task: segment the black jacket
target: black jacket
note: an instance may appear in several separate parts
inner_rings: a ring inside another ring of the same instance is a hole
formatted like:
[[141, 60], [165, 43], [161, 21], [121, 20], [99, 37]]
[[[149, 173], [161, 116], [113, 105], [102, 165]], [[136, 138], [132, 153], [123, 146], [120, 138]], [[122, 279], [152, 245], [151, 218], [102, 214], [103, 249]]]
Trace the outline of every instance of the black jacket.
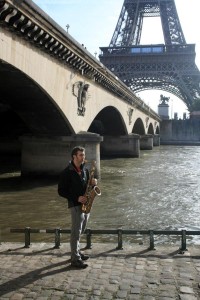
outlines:
[[86, 191], [87, 185], [89, 178], [89, 173], [88, 169], [85, 168], [84, 165], [81, 165], [81, 175], [78, 174], [75, 167], [71, 161], [68, 166], [61, 172], [59, 181], [58, 186], [58, 194], [62, 197], [66, 198], [68, 201], [68, 207], [78, 206], [82, 204], [78, 201], [78, 197], [84, 195]]

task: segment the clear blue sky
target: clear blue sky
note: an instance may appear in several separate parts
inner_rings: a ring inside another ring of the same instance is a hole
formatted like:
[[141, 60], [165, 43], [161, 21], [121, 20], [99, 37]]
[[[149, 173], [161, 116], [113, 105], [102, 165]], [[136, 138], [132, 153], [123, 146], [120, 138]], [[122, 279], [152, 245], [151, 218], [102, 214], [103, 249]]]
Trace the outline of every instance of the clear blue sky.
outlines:
[[[124, 0], [34, 0], [35, 3], [58, 23], [62, 27], [66, 30], [66, 25], [70, 25], [68, 31], [71, 36], [81, 44], [83, 44], [92, 55], [99, 54], [99, 47], [104, 46], [108, 46], [112, 37]], [[200, 0], [175, 0], [177, 10], [181, 24], [187, 43], [196, 43], [196, 64], [200, 70], [200, 36], [199, 32], [200, 24], [200, 18], [199, 14], [200, 8]], [[174, 112], [178, 112], [178, 116], [182, 118], [183, 112], [188, 112], [183, 102], [174, 96], [162, 91], [147, 91], [139, 93], [139, 96], [150, 106], [156, 111], [159, 103], [160, 93], [170, 97], [169, 106], [170, 104], [170, 117], [173, 116]], [[145, 18], [143, 27], [141, 44], [154, 44], [163, 42], [163, 36], [159, 18]]]

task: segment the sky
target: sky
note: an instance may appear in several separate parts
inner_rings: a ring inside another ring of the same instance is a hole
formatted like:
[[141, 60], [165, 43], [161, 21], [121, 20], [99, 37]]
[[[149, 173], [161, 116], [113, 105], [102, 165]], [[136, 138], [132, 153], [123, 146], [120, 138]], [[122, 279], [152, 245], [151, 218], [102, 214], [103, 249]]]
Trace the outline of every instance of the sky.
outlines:
[[[46, 12], [49, 16], [72, 36], [76, 41], [85, 46], [88, 51], [98, 59], [100, 52], [99, 47], [108, 47], [116, 26], [124, 0], [33, 0], [40, 8]], [[184, 35], [187, 43], [192, 43], [196, 44], [196, 64], [200, 70], [200, 36], [198, 28], [200, 28], [200, 19], [199, 15], [200, 7], [200, 0], [175, 0], [177, 11]], [[164, 91], [156, 91], [150, 90], [137, 93], [137, 94], [142, 100], [154, 110], [158, 113], [158, 106], [161, 94], [170, 98], [168, 103], [169, 105], [169, 117], [174, 118], [174, 113], [178, 113], [178, 118], [182, 118], [184, 113], [189, 116], [187, 108], [183, 101], [179, 99], [175, 96]], [[160, 18], [144, 18], [141, 40], [141, 44], [154, 44], [163, 43], [163, 35], [160, 22]]]

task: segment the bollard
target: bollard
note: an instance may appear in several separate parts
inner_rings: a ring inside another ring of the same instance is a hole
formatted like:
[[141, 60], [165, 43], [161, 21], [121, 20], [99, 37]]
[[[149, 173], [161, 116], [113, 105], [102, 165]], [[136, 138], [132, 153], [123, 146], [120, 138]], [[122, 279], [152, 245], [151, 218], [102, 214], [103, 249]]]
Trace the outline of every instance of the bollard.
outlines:
[[123, 233], [122, 229], [118, 229], [118, 246], [115, 248], [118, 250], [122, 250], [123, 248], [122, 231]]
[[26, 227], [25, 230], [25, 248], [29, 248], [30, 244], [30, 229], [31, 231], [30, 227]]
[[184, 251], [187, 251], [186, 244], [186, 230], [182, 230], [182, 236], [180, 237], [182, 237], [181, 241], [182, 239], [181, 244], [181, 248], [179, 250], [181, 251], [178, 253], [184, 253]]
[[91, 228], [90, 230], [89, 228], [85, 230], [86, 234], [86, 241], [87, 241], [86, 245], [86, 249], [91, 249], [92, 248], [91, 241], [91, 237], [92, 233], [91, 235]]
[[54, 248], [57, 249], [61, 248], [60, 247], [60, 228], [56, 228], [55, 231], [55, 244]]
[[150, 245], [149, 250], [155, 250], [154, 243], [154, 234], [153, 230], [149, 230], [150, 238]]

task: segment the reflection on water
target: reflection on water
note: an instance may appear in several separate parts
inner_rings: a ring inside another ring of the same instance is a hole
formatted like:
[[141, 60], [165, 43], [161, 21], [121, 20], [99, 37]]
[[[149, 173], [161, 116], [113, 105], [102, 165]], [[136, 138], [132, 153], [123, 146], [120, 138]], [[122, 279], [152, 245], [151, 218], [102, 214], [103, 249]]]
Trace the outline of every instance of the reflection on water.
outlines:
[[[101, 182], [98, 184], [101, 189], [102, 197], [96, 197], [88, 227], [94, 229], [115, 229], [120, 228], [144, 230], [152, 229], [165, 230], [185, 229], [190, 230], [200, 230], [199, 222], [200, 210], [200, 147], [196, 146], [162, 146], [153, 148], [153, 151], [141, 151], [141, 158], [131, 158], [104, 160], [101, 161]], [[70, 228], [70, 218], [65, 199], [61, 198], [57, 195], [57, 179], [21, 179], [19, 170], [9, 170], [6, 174], [6, 169], [1, 164], [0, 177], [0, 241], [23, 241], [25, 237], [21, 234], [9, 234], [10, 228], [21, 228], [28, 227], [45, 229], [58, 227], [63, 228]], [[41, 234], [35, 234], [33, 240], [54, 240], [54, 236], [41, 236]], [[125, 238], [127, 242], [132, 240], [140, 242], [144, 240], [141, 236], [133, 237], [129, 236]], [[157, 237], [158, 242], [169, 242], [169, 238], [165, 236]], [[191, 243], [200, 243], [200, 238], [197, 236], [189, 238]], [[176, 243], [177, 238], [175, 237], [170, 237], [170, 242]], [[69, 237], [62, 237], [63, 241]]]

